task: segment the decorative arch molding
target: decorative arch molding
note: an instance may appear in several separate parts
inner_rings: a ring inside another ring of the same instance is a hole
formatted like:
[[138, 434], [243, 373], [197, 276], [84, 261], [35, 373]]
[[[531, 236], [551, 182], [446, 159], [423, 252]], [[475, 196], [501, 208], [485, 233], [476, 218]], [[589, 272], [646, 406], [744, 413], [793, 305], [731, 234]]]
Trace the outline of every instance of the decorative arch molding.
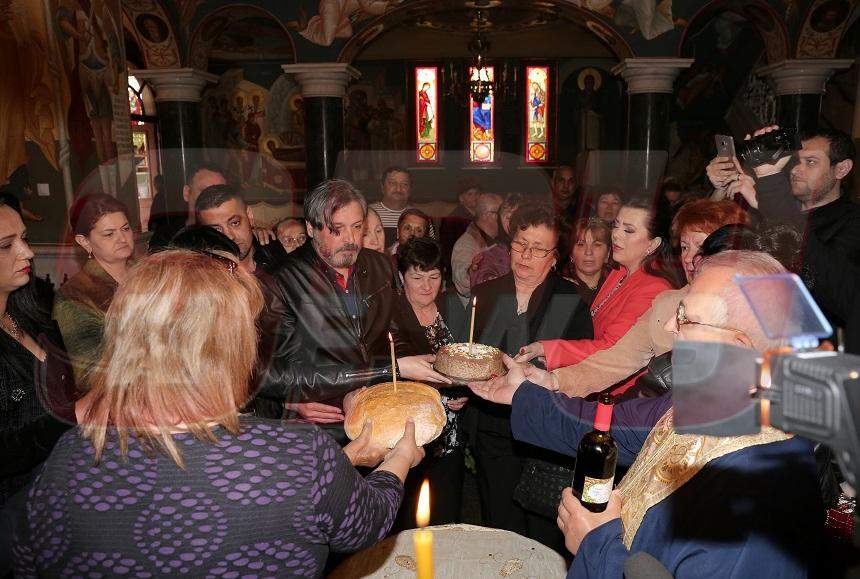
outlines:
[[142, 57], [146, 68], [167, 68], [179, 66], [181, 59], [178, 38], [171, 19], [157, 0], [123, 0], [120, 4], [122, 8], [124, 25], [132, 34], [141, 50]]
[[677, 49], [677, 56], [683, 56], [684, 46], [692, 31], [696, 30], [706, 21], [710, 20], [722, 12], [728, 11], [740, 15], [749, 21], [759, 33], [763, 41], [767, 62], [773, 64], [790, 58], [790, 49], [789, 34], [783, 21], [773, 7], [763, 0], [715, 0], [700, 8], [692, 17], [682, 33]]
[[796, 52], [796, 58], [832, 58], [836, 56], [846, 34], [860, 15], [860, 0], [814, 0], [809, 6], [804, 18], [797, 41]]
[[[438, 12], [447, 6], [463, 8], [463, 0], [415, 0], [410, 2], [405, 2], [368, 22], [368, 24], [354, 34], [345, 44], [338, 55], [337, 62], [350, 64], [367, 45], [371, 44], [380, 34], [397, 26], [407, 20], [413, 18], [429, 11]], [[551, 11], [561, 18], [584, 27], [597, 37], [620, 60], [636, 56], [624, 37], [607, 21], [600, 15], [580, 7], [571, 0], [541, 0], [540, 5], [543, 9]], [[532, 0], [506, 0], [505, 7], [521, 7], [533, 9], [537, 3]]]
[[190, 36], [189, 49], [187, 61], [189, 66], [201, 70], [207, 70], [212, 45], [229, 22], [228, 14], [233, 13], [246, 17], [255, 13], [276, 22], [283, 31], [285, 36], [289, 41], [293, 58], [292, 62], [295, 63], [297, 55], [295, 41], [289, 27], [278, 17], [268, 10], [255, 4], [230, 4], [219, 8], [205, 15], [196, 26]]

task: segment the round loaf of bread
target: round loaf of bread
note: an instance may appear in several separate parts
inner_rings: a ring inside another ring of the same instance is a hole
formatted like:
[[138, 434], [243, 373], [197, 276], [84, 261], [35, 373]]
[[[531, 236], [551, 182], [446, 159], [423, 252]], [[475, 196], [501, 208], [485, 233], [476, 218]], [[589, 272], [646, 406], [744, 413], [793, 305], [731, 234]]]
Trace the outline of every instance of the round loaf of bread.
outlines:
[[473, 381], [487, 380], [495, 373], [498, 377], [507, 373], [502, 358], [502, 352], [497, 348], [481, 344], [472, 344], [471, 349], [468, 343], [455, 343], [446, 345], [437, 351], [434, 369], [438, 372], [454, 379], [464, 381]]
[[367, 418], [372, 419], [371, 442], [391, 449], [403, 435], [407, 418], [412, 418], [415, 424], [415, 434], [417, 446], [422, 446], [436, 439], [441, 433], [447, 421], [446, 413], [438, 390], [422, 383], [398, 381], [396, 393], [393, 383], [384, 383], [373, 386], [358, 392], [352, 406], [346, 415], [344, 425], [347, 436], [352, 440], [359, 436]]

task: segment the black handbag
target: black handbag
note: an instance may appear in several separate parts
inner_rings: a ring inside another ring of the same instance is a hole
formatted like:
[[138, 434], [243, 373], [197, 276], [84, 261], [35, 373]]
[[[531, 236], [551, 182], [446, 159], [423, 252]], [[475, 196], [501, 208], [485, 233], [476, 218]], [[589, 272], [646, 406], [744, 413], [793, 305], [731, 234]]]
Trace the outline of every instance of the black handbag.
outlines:
[[557, 516], [562, 490], [572, 485], [573, 470], [555, 463], [529, 457], [525, 461], [520, 480], [513, 493], [513, 499], [528, 511], [535, 513], [554, 521]]
[[661, 355], [652, 358], [647, 367], [647, 372], [637, 380], [636, 385], [640, 396], [649, 397], [659, 397], [672, 389], [672, 367], [671, 350]]

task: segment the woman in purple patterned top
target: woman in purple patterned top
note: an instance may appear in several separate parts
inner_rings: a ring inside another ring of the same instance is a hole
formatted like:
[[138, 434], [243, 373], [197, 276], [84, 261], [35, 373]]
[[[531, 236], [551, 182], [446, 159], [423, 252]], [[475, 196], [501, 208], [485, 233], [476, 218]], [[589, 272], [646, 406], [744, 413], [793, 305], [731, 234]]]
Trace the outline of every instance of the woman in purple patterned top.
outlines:
[[406, 474], [424, 455], [414, 442], [414, 425], [408, 422], [406, 434], [374, 472], [362, 478], [349, 459], [368, 464], [382, 453], [366, 445], [368, 433], [343, 450], [318, 427], [239, 415], [238, 409], [247, 398], [250, 373], [256, 354], [255, 320], [263, 301], [255, 280], [231, 260], [177, 249], [160, 253], [141, 261], [116, 295], [106, 317], [105, 351], [90, 380], [91, 390], [78, 410], [81, 427], [62, 436], [33, 485], [15, 546], [15, 576], [107, 576], [320, 577], [329, 551], [350, 552], [370, 546], [387, 534], [401, 501]]

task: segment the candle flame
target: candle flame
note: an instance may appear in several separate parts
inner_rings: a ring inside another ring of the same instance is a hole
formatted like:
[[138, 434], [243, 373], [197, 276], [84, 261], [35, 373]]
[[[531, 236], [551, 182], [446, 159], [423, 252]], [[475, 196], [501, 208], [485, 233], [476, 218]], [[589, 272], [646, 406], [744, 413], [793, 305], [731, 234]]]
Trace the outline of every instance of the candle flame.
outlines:
[[426, 527], [429, 523], [430, 515], [430, 491], [429, 482], [426, 478], [422, 484], [419, 495], [418, 506], [416, 516], [416, 522], [420, 528]]
[[388, 334], [388, 338], [390, 342], [393, 342], [393, 337], [391, 332], [389, 330]]
[[474, 308], [476, 305], [477, 299], [475, 295], [473, 298], [472, 305]]

